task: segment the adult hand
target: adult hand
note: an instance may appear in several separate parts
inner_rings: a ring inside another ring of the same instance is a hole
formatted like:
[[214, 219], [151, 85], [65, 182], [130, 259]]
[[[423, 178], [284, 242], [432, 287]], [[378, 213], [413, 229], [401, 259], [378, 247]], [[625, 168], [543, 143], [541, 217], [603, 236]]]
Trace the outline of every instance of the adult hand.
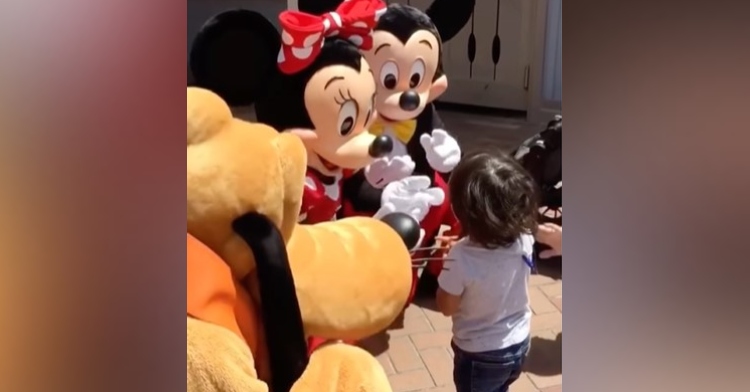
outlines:
[[535, 237], [537, 241], [550, 247], [552, 249], [547, 249], [540, 252], [539, 257], [543, 259], [554, 257], [562, 255], [562, 227], [552, 223], [546, 223], [538, 226], [538, 230]]

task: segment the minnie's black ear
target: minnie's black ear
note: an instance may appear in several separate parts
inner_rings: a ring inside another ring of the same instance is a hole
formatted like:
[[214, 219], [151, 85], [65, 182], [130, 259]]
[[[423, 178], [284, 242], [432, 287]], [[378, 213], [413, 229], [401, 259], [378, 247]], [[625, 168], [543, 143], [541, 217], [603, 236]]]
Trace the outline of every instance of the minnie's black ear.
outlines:
[[324, 13], [334, 11], [344, 0], [298, 0], [298, 7], [299, 11], [300, 11], [315, 15], [321, 15]]
[[251, 104], [264, 91], [266, 82], [276, 66], [276, 60], [280, 46], [280, 39], [278, 31], [265, 17], [254, 11], [238, 9], [224, 12], [215, 16], [205, 23], [195, 38], [191, 50], [189, 61], [196, 85], [214, 91], [232, 106]]
[[460, 32], [468, 22], [474, 12], [475, 0], [434, 0], [434, 2], [429, 6], [425, 12], [434, 23], [441, 37], [443, 43], [447, 42]]

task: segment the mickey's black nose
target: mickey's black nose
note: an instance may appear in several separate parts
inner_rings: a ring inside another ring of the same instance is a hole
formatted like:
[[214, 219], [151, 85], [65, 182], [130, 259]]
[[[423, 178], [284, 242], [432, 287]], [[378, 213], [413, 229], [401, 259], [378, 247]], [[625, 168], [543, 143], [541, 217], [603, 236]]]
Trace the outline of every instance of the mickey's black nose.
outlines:
[[420, 239], [420, 226], [416, 219], [407, 214], [399, 212], [395, 212], [384, 216], [381, 220], [387, 224], [397, 232], [402, 239], [407, 248], [411, 250], [417, 246]]
[[391, 152], [393, 148], [393, 142], [391, 138], [384, 135], [382, 135], [375, 138], [368, 150], [369, 155], [374, 158], [379, 158], [385, 156]]
[[416, 93], [412, 89], [401, 94], [399, 101], [399, 105], [402, 110], [408, 111], [412, 111], [418, 109], [420, 105], [420, 96]]

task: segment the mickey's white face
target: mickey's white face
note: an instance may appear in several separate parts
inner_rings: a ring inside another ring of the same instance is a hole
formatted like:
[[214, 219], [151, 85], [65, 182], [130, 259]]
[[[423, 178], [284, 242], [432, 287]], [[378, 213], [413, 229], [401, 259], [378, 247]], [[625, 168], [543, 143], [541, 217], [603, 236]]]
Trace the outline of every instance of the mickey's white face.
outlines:
[[447, 87], [447, 78], [443, 75], [435, 80], [435, 76], [440, 62], [440, 44], [436, 36], [427, 30], [418, 30], [404, 43], [391, 33], [386, 31], [378, 30], [373, 33], [373, 48], [363, 53], [373, 70], [377, 85], [376, 108], [381, 118], [390, 122], [401, 121], [415, 118], [423, 111], [427, 104], [435, 99], [443, 93]]

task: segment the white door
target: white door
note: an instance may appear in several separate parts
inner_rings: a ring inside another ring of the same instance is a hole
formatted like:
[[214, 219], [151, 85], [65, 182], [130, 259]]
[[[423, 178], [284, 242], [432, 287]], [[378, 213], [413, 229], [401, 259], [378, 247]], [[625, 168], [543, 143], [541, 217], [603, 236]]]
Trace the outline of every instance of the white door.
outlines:
[[[527, 97], [528, 69], [530, 54], [530, 27], [533, 1], [523, 0], [477, 0], [473, 16], [461, 32], [445, 45], [443, 59], [445, 71], [449, 78], [449, 88], [440, 100], [446, 102], [522, 111], [527, 111]], [[431, 4], [433, 0], [396, 0], [395, 2], [412, 5], [423, 10]], [[470, 59], [470, 38], [473, 34], [475, 41], [474, 58]], [[493, 42], [496, 36], [499, 38], [499, 49], [493, 57]]]

